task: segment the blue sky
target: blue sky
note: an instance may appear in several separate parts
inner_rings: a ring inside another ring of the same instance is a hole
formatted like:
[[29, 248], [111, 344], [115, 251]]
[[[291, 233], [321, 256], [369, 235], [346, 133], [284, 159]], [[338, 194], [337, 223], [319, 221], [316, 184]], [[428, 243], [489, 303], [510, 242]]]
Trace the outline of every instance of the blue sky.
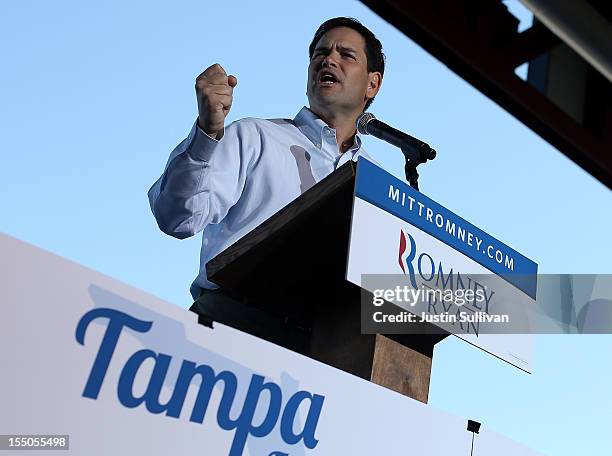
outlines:
[[[371, 109], [378, 117], [432, 144], [440, 154], [421, 171], [421, 191], [537, 262], [541, 272], [609, 273], [612, 247], [608, 239], [612, 218], [610, 191], [431, 56], [357, 1], [312, 2], [253, 2], [229, 3], [133, 1], [83, 2], [12, 2], [4, 6], [0, 21], [0, 51], [3, 64], [0, 74], [0, 141], [2, 156], [0, 171], [0, 230], [83, 264], [187, 308], [191, 301], [187, 289], [197, 270], [200, 236], [181, 242], [161, 234], [149, 210], [145, 193], [161, 172], [171, 149], [187, 134], [197, 114], [193, 86], [196, 75], [217, 61], [239, 78], [229, 122], [242, 117], [293, 117], [305, 103], [307, 47], [316, 27], [327, 18], [345, 14], [360, 19], [378, 35], [386, 50], [388, 63], [382, 89]], [[529, 376], [460, 341], [448, 338], [436, 348], [430, 396], [431, 404], [480, 422], [548, 455], [612, 454], [608, 436], [612, 415], [611, 336], [537, 336], [535, 373]], [[365, 146], [390, 172], [402, 177], [402, 156], [392, 147], [366, 137]], [[530, 16], [514, 1], [511, 8], [527, 23]]]

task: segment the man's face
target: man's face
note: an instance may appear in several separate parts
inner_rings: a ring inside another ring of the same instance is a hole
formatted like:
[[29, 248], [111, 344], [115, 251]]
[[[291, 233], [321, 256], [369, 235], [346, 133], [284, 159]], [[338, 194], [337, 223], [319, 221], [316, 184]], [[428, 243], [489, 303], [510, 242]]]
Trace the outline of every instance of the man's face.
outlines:
[[368, 73], [364, 38], [355, 30], [345, 27], [337, 27], [324, 34], [316, 45], [308, 69], [308, 75], [307, 94], [311, 109], [322, 114], [338, 114], [342, 113], [358, 115], [363, 109], [367, 100], [375, 96], [380, 86], [381, 76], [378, 72]]

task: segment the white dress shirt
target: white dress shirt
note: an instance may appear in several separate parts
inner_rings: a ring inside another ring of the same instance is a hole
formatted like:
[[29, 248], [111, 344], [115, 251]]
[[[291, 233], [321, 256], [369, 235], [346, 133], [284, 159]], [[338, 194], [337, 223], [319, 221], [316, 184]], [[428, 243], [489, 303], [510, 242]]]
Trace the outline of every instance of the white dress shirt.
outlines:
[[215, 140], [206, 135], [195, 123], [187, 138], [176, 147], [171, 154], [164, 172], [148, 192], [150, 205], [161, 231], [183, 240], [203, 230], [199, 273], [190, 289], [194, 300], [198, 298], [202, 288], [213, 289], [218, 287], [207, 279], [205, 266], [207, 262], [350, 159], [355, 161], [362, 155], [371, 160], [362, 148], [360, 138], [356, 134], [352, 149], [341, 154], [336, 140], [336, 131], [304, 106], [293, 120], [245, 118], [234, 122], [225, 128], [221, 140]]

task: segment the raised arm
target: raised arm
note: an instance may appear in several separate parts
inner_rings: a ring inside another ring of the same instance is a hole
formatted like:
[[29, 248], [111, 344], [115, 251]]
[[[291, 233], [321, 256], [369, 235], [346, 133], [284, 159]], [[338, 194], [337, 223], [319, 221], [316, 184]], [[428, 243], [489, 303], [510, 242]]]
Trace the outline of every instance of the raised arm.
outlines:
[[161, 230], [169, 235], [182, 239], [194, 235], [210, 223], [219, 223], [240, 197], [245, 183], [248, 164], [253, 150], [252, 143], [257, 144], [256, 131], [246, 123], [236, 122], [224, 129], [224, 122], [233, 102], [233, 90], [237, 82], [235, 76], [228, 76], [220, 65], [215, 64], [205, 70], [196, 80], [196, 94], [198, 105], [198, 118], [187, 138], [172, 151], [164, 172], [148, 192], [151, 209]]

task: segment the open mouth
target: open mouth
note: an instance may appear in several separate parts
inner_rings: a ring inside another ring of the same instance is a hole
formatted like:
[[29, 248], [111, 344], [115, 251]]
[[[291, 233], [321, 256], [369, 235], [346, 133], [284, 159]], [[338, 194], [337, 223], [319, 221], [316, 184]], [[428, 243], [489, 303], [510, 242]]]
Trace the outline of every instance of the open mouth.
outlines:
[[319, 74], [319, 76], [318, 81], [320, 85], [325, 86], [331, 86], [336, 84], [340, 82], [339, 81], [337, 77], [332, 73], [328, 72], [323, 72]]

